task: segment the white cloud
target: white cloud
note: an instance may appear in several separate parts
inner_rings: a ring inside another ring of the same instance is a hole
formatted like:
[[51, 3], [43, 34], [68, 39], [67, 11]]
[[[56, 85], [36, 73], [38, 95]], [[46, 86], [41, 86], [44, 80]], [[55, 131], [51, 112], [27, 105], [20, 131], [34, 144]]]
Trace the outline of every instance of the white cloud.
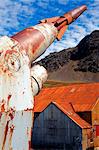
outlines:
[[[21, 16], [26, 16], [24, 15], [28, 16], [29, 13], [30, 17], [35, 12], [34, 8], [30, 9], [29, 6], [22, 3], [15, 0], [16, 1], [8, 0], [3, 0], [0, 4], [0, 32], [1, 30], [0, 34], [2, 35], [6, 34], [10, 35], [11, 33], [11, 31], [12, 29], [16, 31], [20, 30], [20, 22], [19, 20], [23, 17]], [[28, 0], [27, 0], [28, 2], [30, 1]]]
[[65, 5], [70, 1], [68, 0], [58, 0], [59, 3]]
[[[91, 32], [95, 30], [99, 30], [99, 16], [98, 12], [99, 8], [99, 2], [98, 0], [94, 0], [94, 3], [90, 3], [90, 4], [87, 11], [78, 18], [80, 19], [74, 22], [74, 23], [70, 25], [70, 29], [67, 30], [63, 37], [61, 41], [55, 41], [47, 50], [42, 57], [38, 58], [40, 59], [43, 58], [50, 53], [59, 51], [67, 48], [74, 47], [87, 35], [91, 33]], [[66, 1], [64, 0], [63, 1], [59, 0], [60, 3], [64, 3], [65, 6]]]
[[[44, 10], [44, 14], [45, 13], [50, 10], [53, 10], [59, 14], [62, 14], [64, 11], [57, 6], [53, 5], [55, 4], [55, 1], [53, 0], [47, 0], [49, 1], [43, 0], [13, 0], [2, 0], [0, 3], [0, 34], [3, 35], [11, 35], [13, 29], [13, 33], [21, 30], [23, 27], [28, 25], [27, 20], [29, 20], [29, 18], [32, 18], [33, 20], [34, 15], [38, 14], [39, 12], [39, 8]], [[94, 0], [94, 1], [92, 4], [89, 0], [88, 3], [88, 10], [83, 14], [79, 17], [79, 19], [72, 24], [71, 24], [69, 28], [64, 35], [61, 41], [56, 41], [50, 46], [42, 57], [49, 54], [51, 52], [59, 51], [67, 48], [76, 46], [82, 38], [88, 34], [89, 34], [94, 30], [98, 29], [99, 31], [99, 18], [98, 14], [99, 6], [99, 0]], [[64, 7], [68, 4], [66, 3], [70, 3], [70, 0], [57, 0], [57, 3], [64, 5]], [[75, 3], [79, 3], [77, 2], [75, 1]], [[33, 5], [35, 4], [36, 6]], [[37, 9], [36, 7], [37, 5]], [[43, 19], [43, 16], [42, 17]]]

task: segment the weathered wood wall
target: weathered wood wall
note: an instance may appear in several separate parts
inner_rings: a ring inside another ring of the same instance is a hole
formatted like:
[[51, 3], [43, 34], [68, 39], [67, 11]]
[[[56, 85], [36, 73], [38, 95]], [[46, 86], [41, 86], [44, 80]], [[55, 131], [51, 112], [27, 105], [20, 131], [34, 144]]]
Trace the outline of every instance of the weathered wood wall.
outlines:
[[34, 123], [34, 127], [32, 137], [32, 148], [33, 146], [40, 147], [53, 147], [69, 149], [69, 150], [73, 148], [73, 150], [82, 150], [82, 144], [81, 146], [82, 138], [82, 129], [66, 115], [53, 104], [50, 104], [42, 113], [41, 112], [37, 118], [36, 117]]

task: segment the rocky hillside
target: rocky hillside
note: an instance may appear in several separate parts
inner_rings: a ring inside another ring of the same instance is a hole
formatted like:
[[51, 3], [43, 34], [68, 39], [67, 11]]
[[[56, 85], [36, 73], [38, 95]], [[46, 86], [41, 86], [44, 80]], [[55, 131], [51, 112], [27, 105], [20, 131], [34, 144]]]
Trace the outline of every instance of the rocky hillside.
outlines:
[[68, 49], [65, 49], [59, 52], [56, 52], [52, 53], [43, 59], [36, 63], [38, 63], [44, 66], [47, 70], [49, 74], [49, 79], [52, 80], [56, 80], [70, 82], [80, 82], [78, 81], [84, 82], [88, 81], [91, 82], [95, 82], [93, 81], [99, 82], [99, 32], [98, 30], [94, 30], [90, 35], [88, 35], [80, 41], [80, 42], [76, 47]]

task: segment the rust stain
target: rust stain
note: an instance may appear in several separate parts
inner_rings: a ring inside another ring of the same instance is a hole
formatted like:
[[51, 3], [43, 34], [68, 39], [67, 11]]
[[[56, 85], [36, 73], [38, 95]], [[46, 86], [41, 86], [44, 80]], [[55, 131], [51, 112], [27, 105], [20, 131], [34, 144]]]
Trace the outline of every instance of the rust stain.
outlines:
[[[31, 150], [32, 143], [31, 142], [31, 138], [28, 142], [29, 148], [29, 150]], [[32, 135], [32, 128], [30, 132], [30, 138]]]
[[5, 73], [8, 71], [5, 69], [2, 71]]
[[3, 99], [0, 105], [2, 106], [0, 106], [1, 108], [1, 112], [5, 112], [5, 100]]
[[8, 101], [9, 101], [12, 95], [8, 95]]
[[29, 130], [27, 126], [27, 136], [29, 134]]
[[31, 111], [32, 110], [33, 112], [33, 109], [27, 108], [28, 109], [24, 109], [24, 111]]
[[4, 112], [5, 110], [5, 104], [2, 104], [1, 107], [1, 112]]
[[14, 117], [12, 113], [10, 113], [9, 116], [11, 119], [11, 121]]
[[8, 101], [9, 101], [12, 95], [8, 95]]
[[8, 98], [7, 102], [7, 106], [9, 106], [9, 102], [12, 96], [13, 95], [8, 95], [7, 100]]
[[13, 120], [15, 112], [15, 110], [11, 108], [9, 114], [10, 119]]
[[8, 128], [9, 122], [8, 120], [5, 128], [3, 143], [2, 150], [4, 150], [4, 148], [7, 136], [8, 132]]
[[19, 42], [22, 47], [22, 49], [26, 50], [27, 52], [30, 51], [30, 53], [34, 53], [44, 40], [45, 38], [41, 32], [36, 29], [34, 29], [31, 27], [29, 28], [28, 28], [20, 32], [12, 37], [14, 39]]
[[[5, 56], [8, 54], [19, 53], [15, 50], [7, 50], [5, 54]], [[11, 47], [11, 49], [12, 49], [12, 48]]]
[[0, 112], [0, 120], [2, 116], [2, 112]]
[[32, 140], [28, 141], [29, 149], [30, 150], [31, 150], [31, 141]]
[[[33, 46], [32, 52], [34, 55], [34, 52], [38, 50], [38, 49], [45, 39], [45, 38], [41, 32], [35, 29], [34, 32], [34, 37], [35, 35]], [[39, 39], [39, 43], [38, 41]]]
[[[63, 103], [64, 105], [64, 106], [68, 103], [72, 103], [73, 107], [76, 113], [77, 112], [86, 111], [91, 110], [93, 106], [96, 102], [97, 101], [97, 97], [99, 97], [99, 83], [90, 83], [88, 84], [76, 84], [65, 86], [55, 87], [49, 88], [45, 88], [41, 91], [39, 95], [35, 97], [34, 108], [34, 112], [39, 112], [37, 111], [41, 112], [49, 103], [54, 101], [55, 102]], [[73, 90], [74, 89], [76, 90]]]
[[12, 137], [15, 126], [13, 124], [10, 128], [10, 139], [9, 142], [10, 140], [9, 144], [11, 148]]

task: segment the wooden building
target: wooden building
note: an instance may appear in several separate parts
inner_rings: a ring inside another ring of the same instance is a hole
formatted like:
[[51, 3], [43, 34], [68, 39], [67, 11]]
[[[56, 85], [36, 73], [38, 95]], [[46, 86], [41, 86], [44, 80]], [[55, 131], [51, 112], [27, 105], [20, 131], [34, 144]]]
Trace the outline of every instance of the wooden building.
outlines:
[[99, 148], [99, 98], [99, 83], [91, 83], [89, 84], [78, 84], [74, 85], [64, 86], [49, 88], [44, 88], [41, 93], [37, 96], [35, 100], [34, 115], [34, 126], [32, 134], [32, 147], [41, 147], [45, 148], [52, 147], [58, 149], [58, 148], [68, 150], [86, 150], [89, 148], [93, 147], [97, 149], [98, 148]]

